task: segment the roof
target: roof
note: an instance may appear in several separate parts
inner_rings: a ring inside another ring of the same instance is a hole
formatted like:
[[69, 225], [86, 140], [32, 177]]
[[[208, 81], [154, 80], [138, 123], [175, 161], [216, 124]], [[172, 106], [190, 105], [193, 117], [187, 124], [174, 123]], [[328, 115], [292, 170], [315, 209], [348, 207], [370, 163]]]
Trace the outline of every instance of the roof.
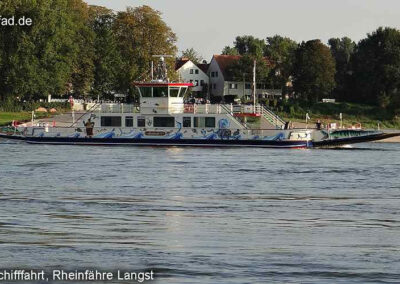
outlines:
[[141, 87], [192, 87], [194, 86], [193, 83], [176, 83], [158, 82], [153, 82], [149, 83], [145, 82], [138, 82], [134, 83], [134, 86]]
[[188, 62], [191, 61], [187, 58], [181, 58], [177, 60], [175, 64], [175, 71], [179, 70], [180, 68]]
[[229, 66], [238, 61], [241, 57], [240, 55], [214, 55], [213, 57], [216, 61], [219, 66], [219, 67], [223, 74], [224, 78], [227, 78], [226, 70]]
[[[231, 65], [239, 60], [243, 56], [239, 55], [214, 55], [213, 58], [215, 59], [221, 70], [226, 81], [229, 77], [226, 72], [227, 68]], [[272, 64], [268, 57], [264, 57], [264, 59], [268, 66], [271, 66]]]
[[198, 68], [204, 72], [206, 74], [207, 74], [209, 66], [209, 64], [205, 63], [201, 63], [203, 64], [196, 64]]
[[[183, 57], [176, 61], [175, 67], [175, 71], [177, 71], [188, 62], [191, 61], [189, 58]], [[194, 63], [193, 64], [195, 65], [202, 71], [206, 74], [207, 74], [209, 66], [209, 64], [205, 63], [198, 64]]]

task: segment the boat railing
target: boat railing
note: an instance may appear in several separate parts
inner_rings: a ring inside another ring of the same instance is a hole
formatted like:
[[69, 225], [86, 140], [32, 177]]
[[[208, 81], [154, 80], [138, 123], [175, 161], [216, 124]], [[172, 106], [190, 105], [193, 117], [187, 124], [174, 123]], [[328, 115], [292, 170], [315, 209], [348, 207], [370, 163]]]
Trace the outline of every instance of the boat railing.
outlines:
[[140, 107], [137, 105], [132, 104], [116, 103], [110, 103], [106, 104], [102, 104], [101, 107], [101, 112], [104, 113], [119, 113], [123, 114], [124, 113], [139, 113], [140, 111]]
[[260, 105], [252, 106], [254, 105], [243, 105], [223, 104], [184, 104], [184, 113], [205, 114], [235, 114], [239, 113], [252, 114], [262, 114], [262, 106]]
[[[204, 114], [240, 114], [253, 114], [262, 115], [264, 110], [261, 105], [245, 105], [223, 104], [198, 104], [194, 103], [187, 104], [183, 104], [183, 113]], [[101, 104], [94, 104], [95, 108], [90, 110], [94, 112], [100, 111], [102, 113], [118, 113], [122, 114], [127, 113], [140, 113], [140, 106], [135, 104], [113, 103], [105, 103]], [[88, 107], [92, 108], [92, 105], [88, 105]]]

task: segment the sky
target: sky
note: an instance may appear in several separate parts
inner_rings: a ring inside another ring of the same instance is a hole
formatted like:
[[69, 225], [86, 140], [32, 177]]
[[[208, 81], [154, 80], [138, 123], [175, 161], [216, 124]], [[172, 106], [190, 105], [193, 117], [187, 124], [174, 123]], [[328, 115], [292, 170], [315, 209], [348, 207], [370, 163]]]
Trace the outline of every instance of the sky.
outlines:
[[314, 39], [320, 39], [327, 44], [329, 38], [347, 36], [357, 42], [381, 26], [400, 28], [400, 0], [246, 0], [132, 0], [85, 0], [88, 4], [104, 6], [117, 11], [125, 10], [127, 6], [137, 7], [135, 6], [147, 5], [161, 12], [164, 20], [178, 36], [178, 47], [180, 51], [193, 47], [205, 59], [210, 61], [213, 54], [220, 54], [223, 48], [228, 45], [232, 46], [237, 35], [251, 35], [264, 39], [269, 36], [278, 35], [289, 37], [298, 42]]

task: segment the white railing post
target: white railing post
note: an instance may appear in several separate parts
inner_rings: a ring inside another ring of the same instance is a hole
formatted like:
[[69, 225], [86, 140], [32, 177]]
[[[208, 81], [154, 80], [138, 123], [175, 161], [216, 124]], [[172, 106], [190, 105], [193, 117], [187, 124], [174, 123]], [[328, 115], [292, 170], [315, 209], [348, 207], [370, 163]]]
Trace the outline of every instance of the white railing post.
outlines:
[[233, 115], [233, 104], [231, 103], [230, 105], [231, 115]]

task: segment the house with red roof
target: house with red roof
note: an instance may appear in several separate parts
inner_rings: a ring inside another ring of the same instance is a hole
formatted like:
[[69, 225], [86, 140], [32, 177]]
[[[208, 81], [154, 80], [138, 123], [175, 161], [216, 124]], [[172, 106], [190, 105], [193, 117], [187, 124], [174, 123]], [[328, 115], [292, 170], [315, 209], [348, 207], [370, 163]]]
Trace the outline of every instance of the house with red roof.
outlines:
[[196, 96], [200, 96], [203, 94], [207, 94], [208, 90], [209, 82], [209, 77], [207, 73], [208, 72], [209, 64], [205, 63], [197, 64], [193, 62], [187, 58], [181, 58], [176, 61], [175, 69], [178, 73], [181, 81], [187, 83], [193, 83], [194, 87], [192, 88], [192, 92], [194, 92]]

